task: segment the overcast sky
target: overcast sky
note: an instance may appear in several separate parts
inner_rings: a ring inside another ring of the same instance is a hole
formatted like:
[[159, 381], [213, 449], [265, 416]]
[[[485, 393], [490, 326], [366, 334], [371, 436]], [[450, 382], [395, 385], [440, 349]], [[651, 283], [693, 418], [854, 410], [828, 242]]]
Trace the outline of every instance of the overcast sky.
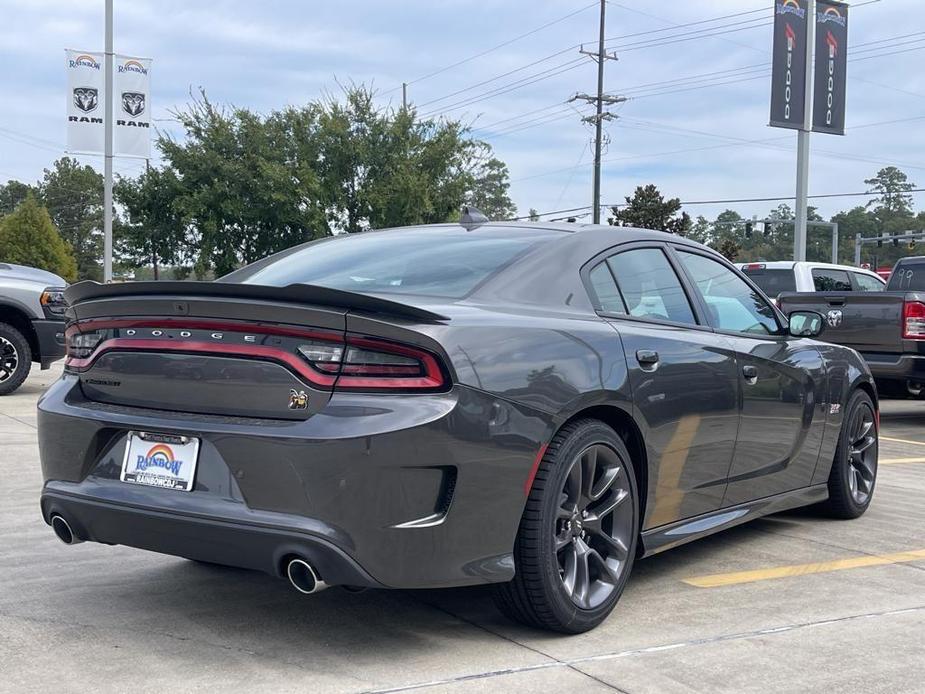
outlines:
[[[510, 167], [511, 195], [523, 215], [532, 207], [544, 212], [590, 204], [592, 131], [565, 100], [577, 91], [592, 92], [596, 85], [596, 66], [590, 59], [578, 60], [577, 43], [597, 41], [598, 9], [590, 0], [355, 0], [351, 2], [115, 0], [115, 51], [151, 58], [154, 117], [165, 118], [188, 100], [190, 89], [205, 88], [212, 99], [264, 112], [305, 102], [350, 80], [375, 85], [384, 101], [401, 102], [401, 81], [409, 82], [409, 99], [424, 114], [443, 114], [468, 121]], [[620, 118], [608, 124], [602, 193], [605, 202], [619, 202], [639, 184], [656, 183], [665, 194], [687, 201], [793, 195], [796, 133], [767, 127], [768, 118], [771, 2], [767, 0], [697, 0], [666, 2], [624, 0], [608, 3], [606, 36], [620, 61], [606, 63], [606, 90], [632, 98], [612, 109]], [[863, 191], [864, 180], [884, 165], [897, 165], [925, 188], [925, 49], [925, 11], [922, 0], [884, 0], [853, 3], [849, 32], [847, 136], [813, 135], [810, 194]], [[65, 78], [63, 49], [103, 50], [103, 1], [0, 0], [0, 85], [4, 99], [0, 127], [0, 178], [34, 182], [64, 149]], [[685, 210], [712, 217], [727, 206], [763, 217], [773, 203], [743, 203], [732, 205], [688, 205]], [[814, 201], [826, 216], [864, 201], [860, 197]], [[115, 170], [132, 174], [144, 168], [138, 160], [119, 160]], [[494, 50], [489, 49], [548, 24], [545, 28]], [[484, 52], [481, 56], [430, 76], [433, 72]], [[916, 195], [916, 210], [925, 209], [925, 195]], [[164, 119], [156, 126], [169, 131], [177, 125]], [[81, 158], [101, 169], [99, 158]]]

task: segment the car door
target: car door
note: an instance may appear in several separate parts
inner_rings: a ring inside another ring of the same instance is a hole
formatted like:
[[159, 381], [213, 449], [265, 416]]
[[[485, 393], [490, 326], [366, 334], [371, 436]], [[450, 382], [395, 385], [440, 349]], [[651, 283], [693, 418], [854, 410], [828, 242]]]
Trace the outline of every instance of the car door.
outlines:
[[790, 337], [775, 310], [761, 293], [728, 264], [705, 251], [676, 245], [672, 251], [692, 282], [712, 326], [734, 349], [738, 366], [737, 380], [741, 399], [741, 419], [723, 506], [728, 506], [810, 485], [820, 449], [825, 421], [825, 372], [821, 355], [811, 340]]
[[726, 340], [719, 340], [692, 303], [663, 244], [635, 244], [622, 247], [620, 252], [599, 257], [586, 266], [588, 283], [596, 297], [598, 312], [613, 325], [623, 342], [637, 419], [643, 433], [649, 465], [648, 495], [643, 530], [719, 509], [722, 502], [738, 424], [738, 386], [734, 351]]

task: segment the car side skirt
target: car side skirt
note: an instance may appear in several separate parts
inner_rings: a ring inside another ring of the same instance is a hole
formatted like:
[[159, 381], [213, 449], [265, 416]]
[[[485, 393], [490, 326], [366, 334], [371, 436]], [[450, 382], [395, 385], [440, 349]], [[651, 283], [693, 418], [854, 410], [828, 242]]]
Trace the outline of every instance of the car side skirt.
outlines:
[[648, 530], [641, 534], [641, 556], [650, 556], [663, 551], [767, 515], [824, 501], [828, 498], [828, 489], [826, 484], [806, 487], [724, 508], [705, 514]]

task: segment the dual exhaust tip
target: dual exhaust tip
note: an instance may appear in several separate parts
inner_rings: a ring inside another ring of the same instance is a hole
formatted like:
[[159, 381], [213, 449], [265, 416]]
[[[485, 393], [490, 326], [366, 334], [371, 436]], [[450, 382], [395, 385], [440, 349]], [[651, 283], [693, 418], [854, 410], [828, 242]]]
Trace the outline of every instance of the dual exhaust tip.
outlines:
[[321, 580], [316, 571], [308, 562], [300, 558], [292, 558], [286, 566], [286, 574], [291, 585], [299, 592], [305, 594], [312, 594], [317, 593], [329, 587], [325, 582]]
[[72, 545], [80, 543], [84, 541], [76, 535], [68, 522], [59, 514], [53, 514], [51, 517], [51, 526], [56, 536], [65, 544]]
[[[302, 558], [293, 558], [286, 564], [286, 575], [291, 585], [299, 592], [305, 594], [315, 594], [325, 589], [329, 586], [320, 578], [312, 565]], [[75, 534], [75, 532], [65, 518], [59, 514], [53, 514], [50, 520], [52, 529], [59, 540], [68, 545], [73, 545], [84, 541]]]

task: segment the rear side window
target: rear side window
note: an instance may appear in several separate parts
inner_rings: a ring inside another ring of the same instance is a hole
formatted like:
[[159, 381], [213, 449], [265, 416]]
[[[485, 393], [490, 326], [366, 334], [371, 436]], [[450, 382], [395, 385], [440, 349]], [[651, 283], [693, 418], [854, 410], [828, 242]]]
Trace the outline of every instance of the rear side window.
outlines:
[[774, 298], [783, 292], [792, 292], [796, 291], [796, 283], [794, 273], [792, 269], [744, 269], [743, 272], [767, 295]]
[[226, 281], [275, 286], [301, 283], [362, 293], [422, 295], [457, 298], [467, 295], [480, 283], [538, 245], [560, 237], [562, 233], [539, 230], [500, 230], [488, 227], [469, 232], [444, 227], [360, 233], [309, 244], [293, 252], [283, 253], [249, 273], [244, 268], [243, 275], [229, 276]]
[[925, 291], [925, 262], [911, 262], [899, 265], [891, 275], [888, 286], [888, 290], [895, 291], [903, 290], [906, 291]]
[[694, 325], [696, 323], [691, 306], [679, 280], [663, 251], [653, 248], [645, 248], [622, 252], [607, 259], [626, 305], [628, 314], [634, 317], [668, 321]]
[[607, 313], [626, 314], [627, 311], [612, 274], [605, 261], [596, 266], [590, 271], [589, 276], [593, 289], [597, 297], [601, 310]]
[[877, 278], [861, 273], [852, 273], [858, 287], [859, 291], [866, 292], [876, 292], [885, 290], [885, 284]]
[[815, 290], [820, 292], [833, 291], [852, 291], [853, 288], [847, 271], [841, 270], [821, 268], [813, 268], [812, 274]]

